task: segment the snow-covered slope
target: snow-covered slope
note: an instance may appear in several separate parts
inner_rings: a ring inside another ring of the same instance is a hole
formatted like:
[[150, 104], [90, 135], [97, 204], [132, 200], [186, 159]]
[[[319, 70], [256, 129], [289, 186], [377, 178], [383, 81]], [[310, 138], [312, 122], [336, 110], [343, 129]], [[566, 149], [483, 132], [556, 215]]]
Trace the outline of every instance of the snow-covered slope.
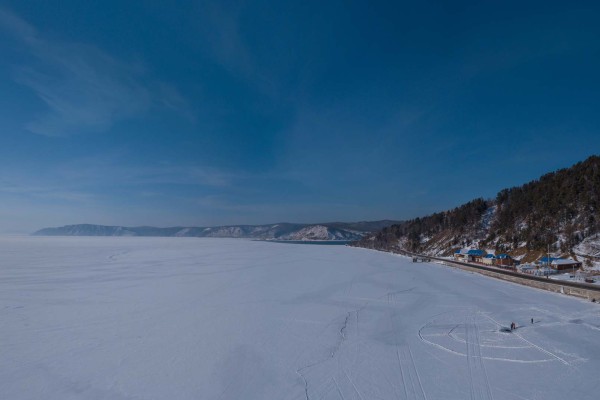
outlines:
[[88, 224], [70, 225], [59, 227], [41, 229], [33, 234], [40, 236], [150, 236], [173, 237], [201, 237], [234, 238], [272, 239], [287, 240], [357, 240], [369, 232], [355, 229], [355, 226], [366, 228], [370, 226], [383, 226], [387, 223], [391, 224], [396, 221], [377, 221], [373, 222], [317, 224], [296, 224], [284, 223], [265, 225], [250, 225], [203, 227], [176, 227], [168, 228], [107, 226]]
[[295, 232], [282, 236], [281, 239], [290, 240], [359, 240], [362, 236], [361, 232], [350, 231], [333, 228], [321, 225], [314, 225], [305, 227]]
[[423, 253], [435, 256], [443, 256], [451, 254], [457, 247], [466, 248], [478, 248], [480, 242], [482, 242], [488, 237], [493, 222], [496, 216], [497, 208], [496, 204], [490, 203], [479, 219], [473, 226], [468, 226], [458, 231], [450, 229], [444, 230], [434, 235], [427, 237], [422, 237]]
[[520, 186], [500, 190], [494, 199], [476, 199], [450, 210], [439, 212], [387, 227], [361, 241], [358, 246], [388, 251], [407, 250], [431, 255], [448, 256], [458, 248], [475, 247], [492, 250], [495, 254], [506, 253], [522, 261], [535, 261], [548, 252], [555, 256], [576, 259], [583, 262], [585, 267], [590, 267], [594, 263], [598, 264], [600, 254], [597, 237], [600, 227], [600, 156], [593, 156], [570, 167], [546, 174], [537, 179]]
[[[208, 399], [281, 400], [332, 399], [495, 399], [594, 400], [598, 398], [597, 372], [600, 367], [600, 315], [598, 305], [432, 264], [411, 263], [410, 259], [343, 246], [298, 245], [228, 239], [73, 237], [0, 237], [1, 360], [0, 365], [0, 391], [2, 399], [168, 399], [177, 400]], [[520, 328], [510, 334], [501, 330], [515, 321]]]
[[58, 228], [45, 228], [34, 233], [34, 235], [50, 235], [73, 236], [136, 236], [139, 234], [132, 229], [120, 226], [107, 226], [88, 224], [79, 224], [77, 225], [69, 225]]
[[575, 254], [582, 255], [588, 255], [597, 259], [600, 259], [600, 234], [596, 234], [585, 239], [580, 243], [574, 247]]
[[361, 240], [357, 246], [387, 251], [406, 250], [432, 255], [441, 256], [452, 254], [456, 248], [471, 246], [483, 240], [488, 236], [497, 212], [497, 208], [493, 201], [477, 199], [454, 209], [411, 220], [385, 228], [379, 232], [368, 236]]

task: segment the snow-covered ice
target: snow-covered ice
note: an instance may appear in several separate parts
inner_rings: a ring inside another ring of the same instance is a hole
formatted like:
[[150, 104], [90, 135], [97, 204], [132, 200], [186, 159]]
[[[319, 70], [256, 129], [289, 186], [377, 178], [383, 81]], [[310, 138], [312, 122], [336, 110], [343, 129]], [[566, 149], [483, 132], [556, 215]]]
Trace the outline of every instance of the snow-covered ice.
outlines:
[[[596, 399], [600, 397], [600, 305], [529, 288], [434, 264], [413, 263], [407, 258], [342, 246], [311, 246], [229, 239], [149, 238], [4, 237], [0, 239], [0, 397], [4, 399], [424, 399]], [[502, 332], [513, 320], [519, 327], [515, 332]]]

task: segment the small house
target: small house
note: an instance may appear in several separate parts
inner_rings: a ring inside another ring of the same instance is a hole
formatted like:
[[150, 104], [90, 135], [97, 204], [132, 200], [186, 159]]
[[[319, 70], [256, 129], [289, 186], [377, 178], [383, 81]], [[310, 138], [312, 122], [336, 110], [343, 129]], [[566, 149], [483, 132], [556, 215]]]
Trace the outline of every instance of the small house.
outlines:
[[476, 249], [461, 249], [455, 251], [454, 258], [457, 260], [467, 262], [476, 262], [481, 263], [486, 253], [482, 250]]
[[560, 259], [555, 259], [550, 263], [550, 267], [555, 270], [559, 271], [566, 270], [573, 270], [578, 269], [582, 266], [581, 262], [575, 261], [576, 260]]
[[554, 261], [558, 259], [559, 258], [549, 257], [542, 257], [541, 259], [540, 257], [539, 263], [543, 266], [548, 266]]
[[520, 271], [518, 272], [529, 274], [534, 274], [537, 269], [538, 268], [534, 265], [528, 264], [522, 264], [524, 265], [520, 265], [516, 268]]
[[496, 258], [493, 254], [487, 254], [487, 255], [483, 257], [482, 262], [483, 264], [488, 265], [493, 265]]
[[541, 267], [534, 271], [534, 276], [547, 276], [557, 274], [557, 271], [547, 267]]
[[463, 257], [463, 254], [462, 249], [457, 249], [454, 254], [454, 259], [458, 261], [462, 261]]
[[513, 268], [514, 266], [514, 262], [511, 256], [507, 254], [501, 254], [497, 256], [496, 256], [494, 264], [495, 265], [499, 267], [509, 268]]

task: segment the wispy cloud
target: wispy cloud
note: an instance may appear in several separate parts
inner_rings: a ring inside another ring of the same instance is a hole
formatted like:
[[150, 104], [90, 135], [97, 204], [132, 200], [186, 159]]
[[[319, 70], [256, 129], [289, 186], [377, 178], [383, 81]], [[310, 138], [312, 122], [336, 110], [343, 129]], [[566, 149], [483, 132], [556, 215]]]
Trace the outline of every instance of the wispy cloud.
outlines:
[[105, 154], [97, 156], [92, 156], [70, 160], [55, 168], [53, 173], [64, 182], [68, 182], [79, 187], [86, 186], [90, 181], [97, 185], [101, 183], [107, 183], [111, 186], [117, 185], [130, 186], [148, 186], [153, 187], [157, 185], [185, 185], [201, 187], [226, 187], [231, 185], [240, 175], [221, 170], [213, 167], [190, 164], [155, 163], [151, 165], [135, 165], [125, 163], [121, 154]]
[[67, 160], [58, 165], [49, 166], [43, 170], [33, 168], [16, 169], [9, 166], [0, 171], [0, 203], [8, 198], [36, 200], [47, 202], [70, 204], [100, 204], [115, 196], [133, 196], [170, 198], [176, 200], [183, 193], [193, 197], [194, 193], [217, 190], [226, 190], [241, 178], [238, 175], [210, 167], [190, 164], [182, 165], [175, 165], [168, 163], [156, 163], [152, 165], [142, 165], [124, 164], [122, 158], [117, 154], [105, 154], [96, 156]]
[[225, 7], [222, 3], [205, 4], [206, 10], [205, 23], [203, 36], [209, 39], [208, 43], [211, 51], [218, 63], [231, 72], [246, 76], [252, 74], [255, 67], [254, 63], [240, 32], [240, 20], [244, 7], [244, 3], [237, 1], [233, 1]]
[[[249, 17], [253, 9], [248, 2], [241, 0], [234, 0], [227, 2], [209, 2], [201, 5], [203, 11], [202, 24], [198, 24], [201, 34], [199, 40], [204, 40], [210, 54], [215, 62], [231, 74], [242, 81], [258, 93], [278, 102], [285, 100], [290, 94], [278, 87], [278, 73], [275, 69], [271, 68], [256, 54], [244, 33], [243, 20]], [[282, 68], [285, 60], [282, 56], [275, 65]]]
[[68, 202], [90, 202], [94, 197], [92, 194], [78, 191], [61, 188], [59, 185], [32, 185], [25, 183], [16, 183], [8, 181], [4, 179], [0, 179], [0, 193], [7, 195], [17, 196], [27, 198], [35, 198], [49, 200], [56, 200]]
[[148, 78], [144, 70], [139, 64], [123, 62], [94, 46], [88, 44], [49, 39], [40, 34], [32, 25], [10, 12], [0, 8], [0, 26], [18, 41], [34, 60], [29, 66], [16, 66], [14, 78], [17, 82], [31, 89], [47, 105], [48, 110], [28, 123], [26, 128], [32, 132], [48, 136], [65, 136], [81, 133], [106, 131], [117, 121], [144, 114], [153, 107], [164, 107], [176, 110], [188, 118], [193, 116], [183, 96], [171, 85]]

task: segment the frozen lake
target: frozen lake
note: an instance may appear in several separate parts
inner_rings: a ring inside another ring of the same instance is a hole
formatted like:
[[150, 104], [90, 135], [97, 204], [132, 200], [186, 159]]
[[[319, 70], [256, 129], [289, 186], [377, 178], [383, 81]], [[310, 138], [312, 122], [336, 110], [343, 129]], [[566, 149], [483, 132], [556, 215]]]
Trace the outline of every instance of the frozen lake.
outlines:
[[[0, 392], [3, 399], [399, 399], [600, 399], [600, 305], [520, 286], [432, 264], [414, 264], [407, 258], [341, 246], [308, 246], [229, 239], [1, 237], [0, 242]], [[508, 334], [499, 329], [514, 321], [521, 327]]]

